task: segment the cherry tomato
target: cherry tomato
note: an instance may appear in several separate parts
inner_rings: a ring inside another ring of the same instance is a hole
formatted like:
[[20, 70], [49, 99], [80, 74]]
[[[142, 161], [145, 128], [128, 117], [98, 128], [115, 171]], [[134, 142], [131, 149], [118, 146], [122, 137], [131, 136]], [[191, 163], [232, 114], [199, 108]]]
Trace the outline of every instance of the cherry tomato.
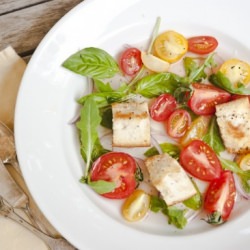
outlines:
[[121, 54], [120, 61], [120, 66], [124, 74], [131, 76], [135, 75], [141, 68], [142, 67], [141, 52], [141, 51], [136, 48], [128, 48]]
[[163, 94], [156, 98], [150, 108], [150, 114], [153, 120], [158, 121], [166, 121], [169, 116], [176, 108], [177, 104], [176, 100], [172, 95], [168, 94]]
[[150, 203], [150, 195], [149, 195], [142, 190], [135, 190], [126, 200], [122, 207], [122, 214], [125, 219], [131, 222], [133, 222], [141, 220], [142, 218], [146, 216], [147, 212], [149, 211]]
[[193, 121], [192, 121], [189, 127], [184, 135], [180, 140], [180, 144], [183, 146], [184, 146], [188, 144], [193, 140], [198, 139], [202, 139], [203, 137], [206, 133], [209, 126], [210, 120], [211, 120], [211, 116], [199, 116]]
[[98, 158], [93, 164], [90, 175], [91, 177], [91, 181], [95, 181], [102, 180], [113, 182], [116, 184], [116, 188], [111, 192], [103, 194], [102, 195], [107, 198], [116, 199], [120, 199], [128, 197], [134, 190], [136, 186], [135, 171], [136, 173], [136, 163], [134, 159], [129, 155], [125, 153], [119, 152], [112, 152], [105, 154]]
[[242, 95], [234, 94], [231, 96], [231, 100], [235, 100], [241, 98], [248, 97], [250, 103], [250, 95]]
[[174, 31], [168, 31], [161, 34], [155, 39], [154, 46], [154, 50], [157, 56], [162, 59], [170, 63], [173, 63], [179, 60], [187, 51], [188, 47], [188, 43], [185, 37], [182, 35]]
[[221, 66], [219, 70], [220, 71], [227, 77], [234, 86], [237, 86], [238, 83], [241, 83], [247, 85], [250, 81], [250, 66], [248, 63], [241, 61], [237, 59], [232, 59], [225, 61]]
[[196, 36], [188, 39], [188, 50], [191, 52], [198, 54], [207, 54], [213, 51], [217, 48], [218, 44], [218, 42], [215, 37], [209, 36]]
[[229, 171], [223, 171], [220, 178], [215, 180], [211, 182], [205, 195], [204, 204], [204, 209], [209, 213], [207, 222], [211, 224], [220, 224], [226, 221], [230, 215], [234, 205], [235, 201], [236, 193], [236, 189], [234, 179], [232, 173]]
[[211, 147], [202, 141], [200, 140], [194, 140], [189, 144], [183, 148], [180, 154], [180, 162], [183, 168], [189, 173], [195, 177], [201, 180], [206, 181], [211, 181], [220, 177], [222, 170], [222, 168], [219, 160], [217, 156]]
[[167, 121], [167, 131], [168, 135], [174, 138], [179, 138], [183, 136], [188, 128], [191, 122], [191, 117], [189, 113], [186, 110], [182, 109], [177, 109], [170, 115]]
[[211, 115], [215, 113], [215, 106], [218, 104], [224, 103], [229, 101], [231, 97], [231, 95], [227, 92], [219, 88], [215, 87], [211, 85], [196, 83], [192, 84], [193, 88], [193, 92], [191, 97], [188, 102], [188, 104], [191, 109], [195, 114], [200, 115]]

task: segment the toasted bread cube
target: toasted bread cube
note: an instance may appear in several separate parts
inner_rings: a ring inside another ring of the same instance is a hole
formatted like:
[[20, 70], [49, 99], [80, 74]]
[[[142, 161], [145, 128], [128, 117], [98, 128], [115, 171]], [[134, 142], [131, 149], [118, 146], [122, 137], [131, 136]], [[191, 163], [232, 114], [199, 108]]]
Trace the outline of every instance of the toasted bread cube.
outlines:
[[227, 150], [231, 153], [235, 153], [239, 154], [244, 153], [250, 153], [250, 105], [249, 100], [246, 96], [246, 98], [242, 98], [234, 100], [224, 104], [216, 105], [216, 113], [217, 121], [222, 138], [225, 146]]
[[189, 177], [185, 171], [178, 162], [178, 161], [173, 158], [167, 154], [162, 154], [160, 155], [156, 155], [147, 159], [145, 163], [147, 168], [149, 172], [151, 182], [157, 189], [161, 194], [166, 203], [166, 204], [170, 206], [183, 201], [191, 197], [197, 193], [197, 192], [192, 182]]
[[116, 103], [112, 104], [113, 122], [113, 146], [120, 147], [145, 147], [151, 145], [150, 140], [150, 118], [148, 108], [148, 104], [145, 102], [140, 103], [136, 102], [127, 102], [125, 103]]

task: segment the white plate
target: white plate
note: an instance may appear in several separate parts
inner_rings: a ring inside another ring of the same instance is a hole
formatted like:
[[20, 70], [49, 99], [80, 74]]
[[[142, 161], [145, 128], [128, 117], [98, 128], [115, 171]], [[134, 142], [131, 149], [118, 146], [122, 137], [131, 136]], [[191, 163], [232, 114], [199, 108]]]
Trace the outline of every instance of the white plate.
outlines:
[[173, 29], [186, 36], [206, 34], [216, 36], [220, 43], [219, 52], [225, 57], [233, 56], [250, 61], [250, 38], [247, 29], [250, 19], [249, 11], [250, 6], [249, 2], [242, 0], [237, 2], [226, 0], [221, 1], [179, 0], [172, 1], [162, 0], [86, 0], [67, 14], [48, 34], [37, 49], [28, 66], [21, 85], [16, 107], [15, 130], [18, 156], [25, 179], [32, 194], [42, 211], [54, 226], [59, 230], [61, 234], [81, 250], [88, 249], [172, 249], [234, 249], [249, 249], [250, 235], [250, 220], [249, 203], [234, 210], [231, 220], [221, 227], [212, 227], [201, 221], [193, 222], [183, 230], [178, 230], [168, 226], [165, 218], [160, 215], [152, 215], [141, 223], [129, 224], [122, 220], [115, 202], [108, 201], [101, 198], [86, 186], [78, 183], [83, 171], [83, 162], [80, 156], [77, 134], [75, 128], [67, 123], [74, 116], [78, 108], [76, 101], [86, 90], [86, 82], [84, 78], [61, 67], [62, 62], [70, 55], [80, 49], [89, 46], [101, 47], [115, 56], [118, 50], [125, 44], [138, 44], [145, 43], [149, 38], [158, 15], [162, 18], [161, 30]]

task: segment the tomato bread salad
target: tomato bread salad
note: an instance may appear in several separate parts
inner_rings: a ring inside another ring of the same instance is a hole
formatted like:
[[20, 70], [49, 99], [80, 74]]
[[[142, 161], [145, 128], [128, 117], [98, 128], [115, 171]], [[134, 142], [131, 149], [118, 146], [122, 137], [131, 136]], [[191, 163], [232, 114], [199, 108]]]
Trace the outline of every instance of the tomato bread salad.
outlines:
[[127, 46], [116, 56], [112, 56], [101, 48], [87, 47], [68, 57], [62, 64], [64, 68], [88, 78], [88, 84], [92, 84], [92, 91], [78, 100], [81, 110], [78, 119], [74, 122], [79, 133], [81, 155], [84, 161], [83, 175], [79, 182], [86, 184], [100, 195], [108, 199], [122, 199], [121, 214], [128, 222], [139, 221], [146, 217], [150, 219], [150, 212], [159, 212], [166, 216], [168, 223], [180, 229], [184, 228], [191, 219], [199, 214], [205, 222], [215, 225], [221, 224], [227, 221], [237, 202], [250, 198], [250, 88], [250, 63], [234, 58], [223, 60], [216, 50], [220, 44], [216, 37], [205, 35], [186, 37], [174, 30], [169, 30], [159, 33], [160, 18], [158, 18], [154, 29], [149, 47], [145, 49], [138, 46]]

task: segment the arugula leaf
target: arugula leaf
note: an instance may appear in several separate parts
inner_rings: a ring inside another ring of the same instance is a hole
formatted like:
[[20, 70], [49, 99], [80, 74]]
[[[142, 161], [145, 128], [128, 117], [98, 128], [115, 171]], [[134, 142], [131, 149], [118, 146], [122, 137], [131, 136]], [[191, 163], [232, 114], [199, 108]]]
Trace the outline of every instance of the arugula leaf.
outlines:
[[229, 93], [243, 95], [249, 95], [250, 93], [250, 89], [245, 87], [243, 84], [238, 84], [237, 88], [236, 86], [235, 88], [232, 83], [230, 81], [222, 72], [219, 71], [215, 74], [210, 75], [209, 80], [210, 82], [216, 86], [229, 92]]
[[[180, 149], [177, 145], [170, 143], [162, 143], [160, 144], [159, 144], [163, 152], [163, 153], [167, 153], [172, 157], [176, 159], [179, 159]], [[157, 151], [156, 147], [151, 147], [151, 148], [147, 150], [144, 154], [145, 156], [149, 157], [159, 154], [158, 149]]]
[[207, 76], [205, 72], [204, 73], [204, 69], [202, 70], [200, 70], [200, 68], [198, 64], [194, 58], [190, 57], [185, 57], [183, 60], [185, 70], [186, 74], [189, 79], [189, 82], [194, 82], [201, 81], [201, 80], [206, 78]]
[[63, 62], [62, 66], [78, 74], [89, 77], [99, 79], [111, 78], [112, 77], [117, 73], [119, 72], [119, 68], [117, 63], [111, 55], [110, 55], [105, 51], [101, 49], [93, 47], [88, 47], [90, 48], [85, 48], [76, 53], [72, 55], [67, 59]]
[[185, 85], [185, 79], [173, 73], [167, 73], [159, 73], [146, 76], [137, 82], [135, 89], [135, 93], [140, 94], [145, 97], [150, 98], [156, 97], [164, 93], [169, 93], [173, 94], [177, 87], [181, 86], [182, 83], [184, 87]]
[[101, 120], [101, 118], [99, 114], [99, 110], [93, 98], [87, 98], [81, 110], [80, 121], [76, 124], [80, 132], [81, 152], [84, 157], [86, 165], [85, 168], [85, 178], [87, 178], [92, 160], [92, 153], [97, 143], [98, 145], [99, 143], [98, 138], [98, 134], [97, 129], [100, 124]]
[[202, 204], [202, 196], [198, 188], [198, 187], [194, 181], [192, 181], [195, 188], [197, 192], [197, 193], [188, 199], [184, 201], [183, 200], [183, 204], [189, 208], [193, 209], [194, 210], [199, 210], [201, 208]]
[[209, 67], [211, 67], [214, 65], [215, 65], [213, 57], [214, 55], [214, 53], [212, 53], [208, 55], [203, 64], [200, 66], [198, 66], [194, 60], [192, 61], [191, 62], [191, 58], [186, 59], [186, 63], [184, 58], [184, 64], [186, 71], [186, 72], [188, 75], [188, 82], [191, 83], [195, 81], [199, 81], [203, 78], [207, 78], [205, 77], [207, 76], [204, 70]]
[[222, 140], [220, 134], [219, 129], [216, 120], [215, 116], [214, 118], [213, 116], [210, 122], [209, 128], [206, 135], [203, 137], [203, 141], [205, 142], [218, 154], [223, 151], [225, 150], [225, 148]]
[[175, 225], [177, 228], [182, 229], [186, 226], [187, 222], [187, 220], [185, 216], [185, 214], [187, 210], [185, 209], [180, 209], [174, 206], [167, 206], [167, 205], [164, 200], [159, 197], [155, 196], [152, 196], [151, 198], [151, 202], [150, 207], [151, 211], [156, 212], [161, 212], [168, 217], [168, 223], [171, 224]]
[[224, 159], [220, 157], [219, 158], [222, 165], [223, 169], [229, 170], [233, 172], [238, 175], [241, 181], [242, 186], [244, 190], [248, 193], [250, 193], [250, 170], [245, 171], [240, 168], [236, 162]]

